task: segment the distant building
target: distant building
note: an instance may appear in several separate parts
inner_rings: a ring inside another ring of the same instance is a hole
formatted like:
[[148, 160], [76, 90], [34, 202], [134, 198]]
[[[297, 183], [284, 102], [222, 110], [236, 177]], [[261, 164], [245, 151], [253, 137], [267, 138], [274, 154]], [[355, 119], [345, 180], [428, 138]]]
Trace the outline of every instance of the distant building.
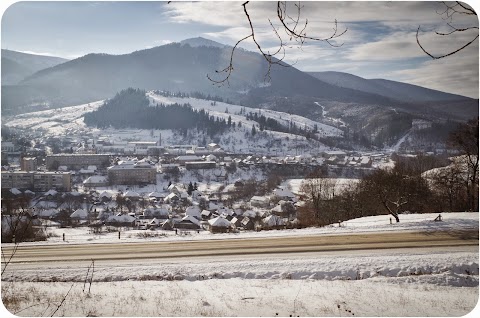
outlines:
[[92, 176], [91, 176], [84, 181], [83, 184], [85, 188], [91, 188], [108, 186], [108, 182], [107, 177], [103, 176], [96, 175]]
[[181, 155], [174, 159], [181, 165], [185, 165], [188, 162], [202, 162], [204, 161], [203, 158], [195, 155]]
[[12, 172], [2, 172], [1, 177], [1, 188], [8, 188], [27, 189], [40, 192], [44, 192], [53, 189], [60, 191], [71, 191], [71, 174], [68, 172], [33, 172], [16, 171]]
[[187, 162], [185, 163], [185, 167], [187, 170], [204, 169], [212, 169], [216, 167], [216, 163], [213, 161], [202, 161], [198, 162]]
[[432, 127], [432, 122], [420, 119], [413, 119], [412, 122], [412, 126], [413, 130], [418, 130], [430, 128]]
[[6, 142], [2, 141], [1, 144], [1, 152], [4, 153], [11, 153], [15, 152], [15, 146], [13, 142]]
[[109, 165], [110, 161], [111, 155], [107, 154], [57, 154], [55, 155], [48, 155], [46, 159], [46, 165], [48, 170], [55, 170], [59, 166], [66, 166], [70, 169], [80, 169], [91, 165], [100, 166], [105, 166]]
[[207, 149], [211, 151], [213, 151], [221, 148], [218, 144], [214, 143], [211, 143], [207, 145]]
[[146, 162], [139, 162], [130, 161], [126, 162], [121, 162], [117, 165], [109, 167], [108, 170], [108, 177], [110, 184], [118, 185], [119, 184], [141, 184], [156, 183], [156, 176], [157, 172], [156, 167]]
[[22, 159], [21, 166], [21, 170], [26, 172], [35, 171], [37, 170], [37, 159], [34, 157], [25, 157], [23, 158]]

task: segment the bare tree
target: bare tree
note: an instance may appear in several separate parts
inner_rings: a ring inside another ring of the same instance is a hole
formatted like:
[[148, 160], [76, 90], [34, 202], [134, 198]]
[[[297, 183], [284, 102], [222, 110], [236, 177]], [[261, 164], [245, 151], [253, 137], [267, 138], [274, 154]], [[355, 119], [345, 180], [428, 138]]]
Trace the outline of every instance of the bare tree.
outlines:
[[[333, 47], [338, 47], [344, 44], [337, 45], [334, 40], [340, 37], [347, 32], [347, 29], [339, 30], [337, 20], [335, 19], [332, 33], [328, 36], [324, 37], [319, 37], [307, 36], [306, 30], [308, 23], [308, 19], [301, 19], [301, 13], [303, 7], [300, 2], [293, 4], [293, 10], [287, 1], [277, 1], [276, 16], [278, 20], [274, 21], [268, 19], [270, 25], [278, 41], [278, 49], [272, 52], [265, 50], [260, 43], [256, 35], [254, 26], [247, 8], [249, 1], [245, 1], [242, 5], [245, 16], [249, 24], [250, 30], [249, 34], [236, 42], [231, 51], [229, 62], [228, 66], [223, 69], [214, 71], [221, 76], [217, 79], [207, 75], [207, 78], [214, 84], [221, 86], [225, 84], [229, 84], [229, 80], [234, 68], [233, 62], [234, 58], [234, 54], [239, 44], [248, 39], [252, 40], [256, 46], [258, 51], [263, 57], [268, 64], [268, 69], [265, 75], [265, 80], [269, 80], [272, 65], [277, 65], [285, 67], [291, 66], [282, 62], [285, 57], [285, 49], [291, 47], [288, 42], [294, 41], [299, 48], [302, 48], [303, 44], [308, 40], [324, 42]], [[284, 32], [288, 39], [286, 42], [282, 36]]]
[[465, 207], [466, 196], [465, 198], [464, 185], [465, 181], [462, 175], [461, 166], [455, 161], [452, 165], [434, 170], [434, 172], [431, 176], [433, 190], [439, 197], [442, 204], [439, 206], [443, 207], [445, 201], [448, 202], [448, 211], [456, 211], [463, 210]]
[[466, 186], [468, 201], [468, 207], [470, 211], [478, 211], [478, 191], [479, 157], [479, 120], [478, 117], [476, 119], [468, 121], [467, 123], [463, 124], [450, 135], [449, 140], [449, 144], [460, 151], [464, 156], [466, 163]]
[[458, 1], [454, 2], [448, 2], [444, 1], [442, 2], [445, 7], [443, 11], [437, 12], [444, 20], [448, 21], [447, 24], [451, 30], [448, 32], [441, 32], [435, 31], [435, 34], [440, 36], [447, 37], [452, 36], [457, 33], [472, 31], [474, 31], [471, 40], [462, 46], [456, 48], [448, 53], [437, 55], [432, 54], [429, 50], [425, 49], [420, 42], [419, 37], [420, 29], [420, 25], [417, 30], [416, 37], [417, 43], [424, 53], [431, 57], [433, 59], [439, 59], [447, 57], [455, 54], [463, 50], [469, 46], [477, 40], [479, 36], [478, 32], [479, 26], [474, 26], [458, 27], [453, 24], [454, 17], [457, 16], [465, 17], [468, 16], [477, 16], [477, 13], [470, 7], [464, 3]]
[[302, 223], [307, 224], [326, 225], [331, 223], [337, 221], [330, 208], [331, 203], [335, 196], [335, 192], [336, 180], [327, 178], [323, 173], [316, 172], [303, 181], [300, 188], [301, 198], [307, 204], [299, 210], [299, 216]]

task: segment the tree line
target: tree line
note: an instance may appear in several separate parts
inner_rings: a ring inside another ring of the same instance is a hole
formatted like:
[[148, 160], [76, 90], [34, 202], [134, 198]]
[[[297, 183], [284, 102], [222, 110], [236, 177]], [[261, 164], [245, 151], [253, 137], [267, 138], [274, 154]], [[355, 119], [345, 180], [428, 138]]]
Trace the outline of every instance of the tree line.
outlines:
[[310, 174], [301, 185], [302, 199], [306, 204], [298, 209], [298, 218], [302, 224], [322, 226], [365, 216], [388, 214], [396, 222], [400, 222], [402, 213], [426, 213], [450, 211], [478, 211], [479, 187], [478, 118], [460, 126], [451, 133], [448, 140], [450, 147], [457, 150], [457, 156], [451, 158], [452, 163], [445, 167], [445, 161], [429, 156], [419, 155], [415, 157], [397, 157], [395, 166], [390, 169], [379, 169], [361, 179], [357, 184], [350, 184], [340, 190], [335, 179], [327, 178], [328, 174], [325, 168], [320, 169]]
[[250, 112], [245, 115], [247, 120], [253, 120], [259, 124], [259, 130], [262, 131], [266, 129], [270, 130], [304, 136], [308, 139], [317, 139], [315, 133], [319, 132], [318, 131], [318, 127], [316, 124], [312, 130], [307, 127], [303, 127], [299, 126], [294, 122], [290, 121], [288, 125], [284, 125], [277, 120], [266, 116], [262, 114], [259, 115], [257, 112]]
[[211, 116], [204, 110], [195, 110], [188, 103], [184, 104], [175, 104], [169, 105], [157, 104], [151, 107], [145, 91], [137, 89], [129, 88], [118, 93], [111, 99], [106, 101], [98, 110], [85, 114], [84, 120], [87, 126], [94, 126], [98, 128], [103, 128], [112, 127], [118, 129], [128, 128], [151, 129], [166, 129], [179, 130], [185, 134], [190, 129], [195, 129], [205, 132], [211, 136], [221, 133], [226, 130], [229, 126], [225, 119]]

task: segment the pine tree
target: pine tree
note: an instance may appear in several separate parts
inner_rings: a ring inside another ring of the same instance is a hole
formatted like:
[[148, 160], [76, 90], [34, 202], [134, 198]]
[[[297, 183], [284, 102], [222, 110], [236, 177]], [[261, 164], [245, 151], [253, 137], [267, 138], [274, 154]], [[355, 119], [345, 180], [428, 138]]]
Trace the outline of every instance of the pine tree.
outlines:
[[190, 182], [188, 186], [187, 191], [188, 195], [191, 195], [194, 190], [194, 188], [192, 182]]

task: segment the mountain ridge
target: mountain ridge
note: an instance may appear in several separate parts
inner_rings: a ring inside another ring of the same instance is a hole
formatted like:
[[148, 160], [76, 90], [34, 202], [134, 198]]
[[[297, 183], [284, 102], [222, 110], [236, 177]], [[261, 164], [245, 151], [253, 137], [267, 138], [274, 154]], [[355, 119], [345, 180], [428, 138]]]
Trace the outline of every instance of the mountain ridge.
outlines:
[[[147, 90], [163, 90], [187, 92], [196, 91], [220, 96], [248, 106], [261, 107], [291, 111], [300, 115], [321, 116], [311, 105], [316, 101], [335, 106], [336, 104], [374, 106], [386, 110], [394, 108], [403, 111], [444, 118], [452, 117], [462, 120], [478, 113], [478, 101], [467, 97], [432, 90], [409, 84], [379, 79], [369, 80], [347, 73], [337, 72], [310, 73], [299, 70], [292, 66], [271, 68], [271, 82], [265, 83], [264, 78], [269, 66], [260, 54], [244, 50], [236, 51], [234, 63], [235, 69], [230, 78], [228, 85], [219, 88], [206, 78], [208, 73], [211, 77], [224, 75], [215, 71], [225, 68], [229, 62], [231, 47], [200, 37], [182, 41], [119, 55], [92, 53], [39, 71], [21, 81], [19, 85], [2, 88], [2, 98], [7, 110], [15, 112], [17, 107], [29, 104], [46, 103], [53, 107], [59, 107], [87, 102], [106, 98], [127, 87], [136, 87]], [[283, 107], [281, 98], [284, 98], [293, 105]], [[296, 104], [299, 99], [304, 99], [304, 106]]]
[[13, 85], [17, 84], [26, 77], [27, 77], [42, 69], [48, 68], [68, 61], [69, 60], [59, 57], [49, 56], [37, 54], [33, 54], [9, 50], [7, 49], [1, 49], [1, 64], [2, 62], [1, 81], [2, 85]]

